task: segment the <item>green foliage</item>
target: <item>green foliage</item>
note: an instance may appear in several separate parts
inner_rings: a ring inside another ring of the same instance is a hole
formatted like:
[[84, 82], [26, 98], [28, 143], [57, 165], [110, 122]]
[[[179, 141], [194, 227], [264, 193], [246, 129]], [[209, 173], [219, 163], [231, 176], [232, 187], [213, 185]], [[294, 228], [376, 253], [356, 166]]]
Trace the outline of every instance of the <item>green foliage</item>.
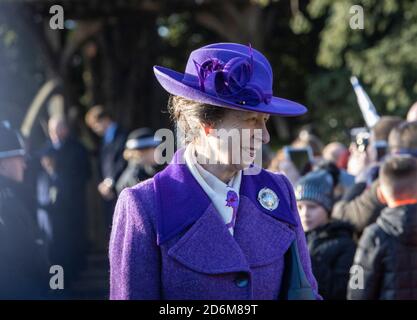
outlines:
[[347, 144], [348, 134], [348, 129], [359, 126], [363, 126], [363, 119], [359, 108], [356, 104], [356, 97], [351, 87], [349, 80], [349, 73], [345, 70], [340, 70], [326, 71], [311, 75], [307, 79], [307, 101], [313, 101], [309, 106], [309, 119], [320, 136], [325, 142], [334, 141], [343, 141]]
[[310, 22], [304, 15], [301, 11], [298, 11], [291, 20], [290, 22], [290, 26], [294, 33], [297, 34], [307, 33], [310, 32], [311, 28], [311, 24]]
[[[338, 1], [328, 0], [313, 0], [308, 4], [307, 11], [312, 20], [324, 18], [325, 24], [320, 36], [319, 50], [316, 58], [317, 64], [328, 71], [319, 75], [321, 90], [335, 95], [333, 81], [323, 81], [327, 77], [334, 80], [334, 71], [342, 71], [348, 79], [350, 74], [356, 74], [369, 89], [368, 93], [373, 101], [379, 101], [377, 108], [380, 113], [391, 113], [403, 115], [417, 97], [417, 2], [412, 0], [385, 0], [381, 1], [373, 0], [342, 0]], [[364, 13], [364, 29], [351, 29], [349, 23], [352, 15], [348, 10], [354, 5], [359, 5], [363, 7]], [[322, 98], [312, 94], [310, 98], [312, 103], [326, 103]], [[337, 99], [343, 105], [349, 102], [344, 93], [337, 91], [341, 94]], [[338, 79], [347, 83], [347, 79]]]
[[182, 39], [187, 32], [188, 27], [186, 23], [187, 19], [189, 19], [188, 14], [179, 14], [175, 13], [165, 17], [161, 17], [157, 20], [158, 30], [159, 35], [167, 41], [168, 41], [170, 45], [175, 47], [179, 45]]
[[35, 49], [37, 45], [35, 39], [30, 38], [30, 34], [23, 31], [22, 25], [5, 11], [0, 8], [0, 60], [1, 64], [0, 81], [0, 119], [8, 119], [14, 127], [19, 125], [28, 105], [43, 81], [39, 52]]

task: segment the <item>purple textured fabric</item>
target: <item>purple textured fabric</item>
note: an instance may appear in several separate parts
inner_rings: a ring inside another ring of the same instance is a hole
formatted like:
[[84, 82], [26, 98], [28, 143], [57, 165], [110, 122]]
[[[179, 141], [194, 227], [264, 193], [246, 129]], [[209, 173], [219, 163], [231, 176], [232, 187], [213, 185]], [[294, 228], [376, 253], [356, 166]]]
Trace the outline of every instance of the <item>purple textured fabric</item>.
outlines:
[[[296, 206], [292, 187], [284, 176], [263, 171], [257, 176], [242, 176], [241, 194], [234, 232], [234, 237], [230, 234], [224, 222], [201, 188], [189, 172], [186, 165], [172, 163], [163, 171], [154, 178], [123, 191], [118, 200], [115, 212], [109, 250], [111, 271], [110, 280], [110, 299], [278, 299], [284, 267], [284, 255], [294, 239], [297, 241], [301, 262], [308, 279], [317, 293], [317, 285], [311, 270], [310, 259]], [[281, 200], [278, 209], [282, 206], [286, 209], [269, 213], [256, 201], [257, 191], [266, 186], [275, 191]], [[246, 285], [242, 286], [241, 277], [248, 279]], [[170, 184], [172, 188], [163, 187], [159, 184]], [[164, 219], [163, 214], [168, 215], [168, 219]], [[177, 152], [176, 157], [180, 156], [181, 152]]]
[[306, 107], [298, 103], [281, 98], [272, 96], [273, 76], [272, 69], [267, 59], [258, 51], [247, 46], [234, 43], [217, 43], [202, 47], [192, 52], [189, 57], [184, 74], [161, 66], [154, 66], [154, 72], [157, 79], [164, 89], [170, 93], [196, 101], [222, 107], [260, 112], [284, 116], [295, 116], [303, 114], [307, 111]]

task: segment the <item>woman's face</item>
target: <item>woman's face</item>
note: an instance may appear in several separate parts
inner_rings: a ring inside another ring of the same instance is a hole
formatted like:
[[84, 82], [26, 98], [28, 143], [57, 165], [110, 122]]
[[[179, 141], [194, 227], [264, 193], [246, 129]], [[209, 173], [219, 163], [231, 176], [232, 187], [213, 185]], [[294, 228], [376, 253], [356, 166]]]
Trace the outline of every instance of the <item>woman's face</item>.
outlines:
[[328, 223], [329, 219], [328, 214], [324, 207], [315, 202], [306, 200], [297, 201], [297, 205], [301, 220], [303, 228], [305, 232], [312, 230], [324, 224]]
[[240, 169], [248, 167], [254, 160], [257, 154], [262, 155], [262, 144], [267, 144], [270, 140], [270, 136], [266, 127], [269, 115], [264, 113], [252, 112], [233, 110], [228, 110], [225, 115], [215, 127], [204, 127], [205, 135], [206, 145], [210, 150], [211, 154], [216, 156], [220, 163], [225, 164], [231, 164], [235, 165]]

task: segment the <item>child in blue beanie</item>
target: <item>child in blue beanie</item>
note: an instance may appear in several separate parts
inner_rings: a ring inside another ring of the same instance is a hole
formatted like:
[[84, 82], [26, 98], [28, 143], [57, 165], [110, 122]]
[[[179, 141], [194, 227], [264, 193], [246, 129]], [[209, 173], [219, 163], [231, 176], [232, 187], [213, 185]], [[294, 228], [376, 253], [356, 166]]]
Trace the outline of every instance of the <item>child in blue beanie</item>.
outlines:
[[325, 170], [317, 170], [310, 173], [300, 179], [295, 188], [295, 192], [298, 209], [310, 252], [313, 272], [318, 282], [319, 293], [324, 299], [335, 300], [339, 300], [346, 299], [346, 291], [349, 278], [349, 271], [352, 264], [356, 246], [353, 240], [353, 230], [352, 226], [344, 222], [330, 219], [334, 199], [333, 194], [334, 187], [337, 183], [332, 175]]

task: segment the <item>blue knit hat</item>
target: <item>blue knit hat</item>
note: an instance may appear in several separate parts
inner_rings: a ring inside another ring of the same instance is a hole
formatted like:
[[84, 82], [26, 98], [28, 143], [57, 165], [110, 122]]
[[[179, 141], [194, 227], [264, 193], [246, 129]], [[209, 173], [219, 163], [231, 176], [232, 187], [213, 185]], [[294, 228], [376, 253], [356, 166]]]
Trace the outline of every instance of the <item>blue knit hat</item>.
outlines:
[[333, 205], [333, 178], [327, 171], [323, 170], [318, 170], [309, 173], [301, 178], [297, 183], [295, 189], [296, 200], [299, 201], [303, 200], [307, 200], [315, 202], [322, 206], [330, 213], [332, 209]]

